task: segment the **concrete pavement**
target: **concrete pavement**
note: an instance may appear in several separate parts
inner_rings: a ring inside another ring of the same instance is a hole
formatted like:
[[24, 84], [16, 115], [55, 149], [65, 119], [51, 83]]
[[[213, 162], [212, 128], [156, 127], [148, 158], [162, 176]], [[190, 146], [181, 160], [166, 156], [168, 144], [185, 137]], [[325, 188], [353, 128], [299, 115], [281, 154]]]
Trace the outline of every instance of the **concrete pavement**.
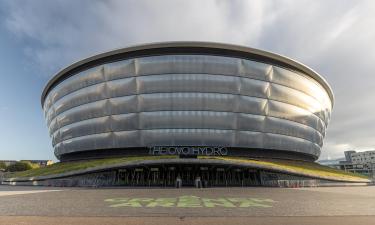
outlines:
[[205, 189], [185, 188], [181, 189], [111, 188], [102, 189], [72, 188], [18, 187], [0, 186], [0, 224], [125, 224], [177, 224], [250, 224], [312, 224], [375, 224], [375, 186], [359, 187], [334, 187], [293, 189], [271, 188], [217, 188]]

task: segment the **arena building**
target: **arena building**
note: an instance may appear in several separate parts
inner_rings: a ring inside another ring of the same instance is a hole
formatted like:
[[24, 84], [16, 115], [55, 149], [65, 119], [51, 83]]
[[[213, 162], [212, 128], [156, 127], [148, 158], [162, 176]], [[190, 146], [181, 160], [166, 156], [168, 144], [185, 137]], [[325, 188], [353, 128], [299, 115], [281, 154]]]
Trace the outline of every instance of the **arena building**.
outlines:
[[[226, 44], [198, 42], [171, 42], [142, 45], [115, 50], [94, 56], [75, 63], [61, 71], [49, 81], [43, 92], [41, 101], [56, 157], [62, 161], [83, 160], [110, 157], [157, 156], [173, 155], [177, 157], [172, 164], [159, 164], [153, 167], [151, 162], [147, 170], [164, 171], [173, 170], [172, 180], [179, 176], [181, 171], [189, 169], [189, 176], [195, 177], [198, 170], [212, 174], [232, 167], [219, 168], [206, 162], [202, 164], [196, 156], [223, 156], [243, 158], [265, 158], [313, 161], [319, 157], [334, 101], [331, 88], [322, 76], [306, 66], [289, 58], [261, 50]], [[196, 161], [200, 166], [193, 166]]]

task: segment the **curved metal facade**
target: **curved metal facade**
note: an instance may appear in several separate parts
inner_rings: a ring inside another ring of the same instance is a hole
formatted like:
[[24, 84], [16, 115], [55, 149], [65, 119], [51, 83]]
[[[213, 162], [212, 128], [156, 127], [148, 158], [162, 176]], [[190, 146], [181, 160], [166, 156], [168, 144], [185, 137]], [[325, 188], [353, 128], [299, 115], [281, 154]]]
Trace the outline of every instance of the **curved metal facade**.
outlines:
[[304, 153], [318, 159], [332, 108], [332, 99], [325, 88], [317, 81], [307, 74], [269, 63], [257, 62], [250, 59], [203, 54], [175, 54], [135, 57], [94, 65], [63, 80], [49, 90], [43, 104], [44, 111], [56, 156], [83, 151], [133, 148], [155, 146], [223, 146], [233, 148], [266, 149]]

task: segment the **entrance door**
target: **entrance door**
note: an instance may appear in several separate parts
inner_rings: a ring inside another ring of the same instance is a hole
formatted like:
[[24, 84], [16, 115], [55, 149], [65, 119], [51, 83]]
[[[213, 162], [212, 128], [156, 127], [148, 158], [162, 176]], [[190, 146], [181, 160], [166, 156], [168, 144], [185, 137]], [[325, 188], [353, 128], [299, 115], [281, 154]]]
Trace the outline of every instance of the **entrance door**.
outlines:
[[194, 181], [195, 177], [194, 170], [192, 167], [189, 167], [183, 166], [180, 170], [181, 177], [182, 181], [182, 185], [185, 186], [194, 186]]

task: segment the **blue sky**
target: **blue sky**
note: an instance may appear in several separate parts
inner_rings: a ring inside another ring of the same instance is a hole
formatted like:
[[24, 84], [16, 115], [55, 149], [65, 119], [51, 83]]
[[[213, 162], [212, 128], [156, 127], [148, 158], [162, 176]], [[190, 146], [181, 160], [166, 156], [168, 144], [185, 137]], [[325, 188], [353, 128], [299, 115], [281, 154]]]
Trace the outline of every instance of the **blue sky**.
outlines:
[[0, 0], [0, 159], [55, 159], [40, 105], [40, 95], [46, 82], [58, 71], [73, 62], [97, 53], [136, 44], [165, 41], [212, 41], [243, 45], [275, 52], [295, 59], [311, 67], [324, 76], [331, 85], [335, 94], [335, 105], [322, 152], [321, 159], [341, 157], [344, 150], [353, 149], [361, 150], [374, 149], [375, 123], [374, 108], [375, 96], [375, 44], [375, 1], [323, 0], [308, 1], [304, 0], [227, 0], [158, 0], [139, 0], [135, 1], [119, 0], [98, 1], [92, 0]]
[[39, 102], [40, 96], [40, 92], [49, 78], [46, 76], [41, 76], [39, 72], [28, 58], [24, 54], [23, 46], [27, 44], [17, 39], [14, 34], [10, 33], [2, 26], [0, 26], [0, 75], [1, 79], [0, 84], [0, 135], [1, 139], [0, 146], [0, 159], [21, 159], [54, 158], [50, 144], [48, 133], [45, 126]]

